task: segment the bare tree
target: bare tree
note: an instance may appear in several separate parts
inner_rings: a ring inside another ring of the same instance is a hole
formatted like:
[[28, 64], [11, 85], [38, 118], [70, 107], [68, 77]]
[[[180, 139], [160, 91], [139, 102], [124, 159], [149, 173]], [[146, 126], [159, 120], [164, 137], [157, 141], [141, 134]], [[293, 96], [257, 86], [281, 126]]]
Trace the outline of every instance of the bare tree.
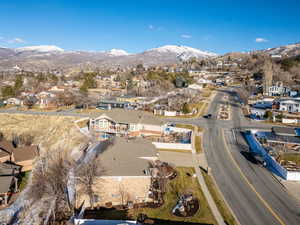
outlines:
[[89, 162], [84, 164], [80, 167], [77, 170], [78, 180], [81, 185], [81, 191], [89, 196], [90, 204], [90, 205], [93, 209], [95, 200], [94, 197], [94, 191], [93, 187], [95, 183], [96, 177], [102, 174], [104, 170], [100, 167], [98, 161], [97, 163], [96, 159], [94, 159]]
[[75, 97], [73, 93], [71, 92], [64, 92], [66, 93], [62, 93], [58, 95], [58, 100], [59, 104], [67, 106], [73, 105], [75, 102]]
[[67, 188], [70, 168], [73, 168], [74, 162], [66, 157], [62, 152], [64, 151], [57, 151], [58, 153], [50, 155], [50, 154], [41, 159], [40, 163], [37, 166], [32, 176], [32, 180], [31, 187], [30, 196], [33, 201], [41, 201], [41, 199], [51, 199], [52, 209], [51, 207], [52, 220], [55, 221], [57, 217], [64, 217], [71, 213], [71, 209], [69, 203], [68, 205]]
[[129, 200], [130, 202], [131, 197], [129, 192], [127, 191], [125, 186], [123, 186], [125, 185], [121, 183], [120, 182], [118, 191], [120, 196], [121, 204], [123, 207]]
[[14, 133], [12, 135], [12, 142], [15, 147], [28, 146], [32, 145], [32, 144], [34, 140], [34, 136], [32, 136], [32, 135], [28, 133], [24, 133], [20, 135], [18, 135]]
[[35, 97], [27, 96], [29, 97], [27, 97], [23, 100], [23, 104], [29, 108], [30, 109], [31, 108], [36, 104], [37, 100]]

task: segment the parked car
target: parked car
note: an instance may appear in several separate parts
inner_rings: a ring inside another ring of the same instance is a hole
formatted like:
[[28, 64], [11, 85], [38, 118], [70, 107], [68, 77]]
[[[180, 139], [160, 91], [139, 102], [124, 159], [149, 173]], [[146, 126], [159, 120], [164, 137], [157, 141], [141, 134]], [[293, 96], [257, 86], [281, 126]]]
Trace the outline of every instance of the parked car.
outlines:
[[75, 109], [83, 109], [84, 107], [84, 105], [83, 104], [79, 104], [75, 106]]

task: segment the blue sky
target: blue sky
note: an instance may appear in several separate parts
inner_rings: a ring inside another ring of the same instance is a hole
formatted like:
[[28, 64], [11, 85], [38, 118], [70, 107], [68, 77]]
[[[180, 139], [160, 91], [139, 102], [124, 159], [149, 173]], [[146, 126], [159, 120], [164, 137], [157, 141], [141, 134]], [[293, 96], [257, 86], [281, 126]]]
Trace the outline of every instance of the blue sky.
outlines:
[[17, 47], [33, 45], [55, 45], [68, 50], [106, 50], [114, 48], [120, 48], [133, 53], [168, 44], [185, 45], [218, 53], [224, 53], [232, 51], [245, 51], [285, 45], [291, 43], [300, 42], [300, 0], [253, 0], [249, 1], [243, 0], [159, 0], [116, 0], [112, 1], [96, 0], [0, 0], [0, 46], [11, 47]]

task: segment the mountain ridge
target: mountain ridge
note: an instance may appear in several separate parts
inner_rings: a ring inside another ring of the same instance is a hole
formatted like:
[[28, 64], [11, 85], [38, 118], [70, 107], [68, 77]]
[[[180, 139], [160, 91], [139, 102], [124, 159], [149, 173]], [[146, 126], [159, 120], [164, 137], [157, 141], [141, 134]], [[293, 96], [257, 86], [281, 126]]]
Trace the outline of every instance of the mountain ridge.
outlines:
[[13, 67], [16, 65], [23, 69], [36, 70], [40, 70], [61, 68], [63, 69], [75, 67], [96, 67], [100, 68], [119, 67], [124, 67], [133, 66], [139, 64], [143, 64], [147, 66], [152, 66], [166, 64], [172, 64], [187, 60], [193, 57], [198, 58], [215, 57], [217, 54], [204, 51], [194, 48], [186, 46], [167, 45], [152, 49], [147, 50], [139, 53], [131, 54], [122, 49], [113, 49], [106, 51], [74, 51], [65, 50], [59, 47], [51, 45], [41, 45], [39, 46], [28, 46], [20, 48], [0, 48], [0, 69], [5, 70]]

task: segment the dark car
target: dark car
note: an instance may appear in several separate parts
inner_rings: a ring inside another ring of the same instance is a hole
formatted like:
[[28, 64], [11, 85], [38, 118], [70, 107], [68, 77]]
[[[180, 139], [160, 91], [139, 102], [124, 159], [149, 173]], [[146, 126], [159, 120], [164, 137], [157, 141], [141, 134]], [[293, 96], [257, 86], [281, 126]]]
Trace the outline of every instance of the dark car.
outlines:
[[79, 104], [75, 106], [75, 109], [83, 109], [84, 107], [84, 105], [83, 104]]
[[206, 114], [208, 115], [204, 115], [203, 118], [210, 119], [212, 116], [212, 114]]

